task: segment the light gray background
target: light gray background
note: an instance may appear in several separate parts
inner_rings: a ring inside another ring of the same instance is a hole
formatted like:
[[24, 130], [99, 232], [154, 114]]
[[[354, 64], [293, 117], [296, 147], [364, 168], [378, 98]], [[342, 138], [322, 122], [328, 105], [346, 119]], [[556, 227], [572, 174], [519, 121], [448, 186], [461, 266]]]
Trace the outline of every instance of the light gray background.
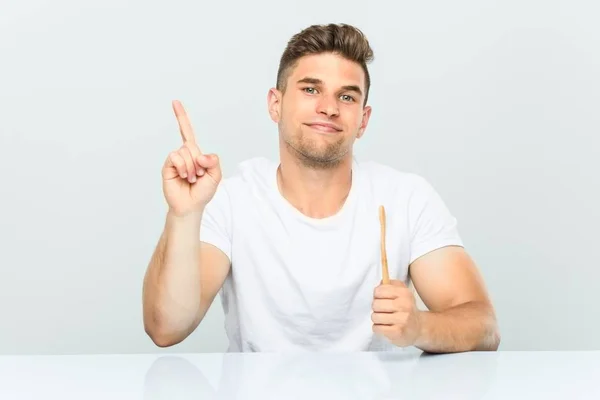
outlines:
[[157, 2], [143, 1], [3, 0], [0, 4], [0, 222], [0, 353], [78, 353], [223, 351], [226, 347], [221, 306], [218, 300], [196, 332], [180, 345], [164, 350], [155, 347], [143, 331], [141, 311], [142, 277], [162, 228], [166, 209], [161, 190], [160, 170], [167, 153], [181, 144], [170, 102], [180, 98], [189, 111], [203, 150], [220, 154], [226, 177], [242, 160], [255, 156], [277, 157], [277, 132], [266, 111], [266, 94], [275, 79], [279, 57], [291, 35], [312, 23], [345, 22], [357, 25], [368, 35], [377, 57], [371, 67], [373, 115], [366, 136], [357, 144], [357, 155], [425, 176], [439, 191], [456, 217], [467, 248], [480, 266], [497, 309], [503, 334], [502, 350], [600, 349], [599, 255], [595, 249], [600, 221], [599, 161], [600, 99], [600, 7], [594, 1], [435, 1], [421, 2], [307, 1], [204, 2], [176, 0]]

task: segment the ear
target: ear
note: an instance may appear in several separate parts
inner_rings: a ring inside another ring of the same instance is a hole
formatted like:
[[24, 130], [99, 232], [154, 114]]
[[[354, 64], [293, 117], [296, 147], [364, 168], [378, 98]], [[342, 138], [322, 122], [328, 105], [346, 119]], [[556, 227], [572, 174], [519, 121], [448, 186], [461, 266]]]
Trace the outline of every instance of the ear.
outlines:
[[369, 120], [372, 110], [371, 106], [365, 106], [363, 110], [363, 114], [361, 124], [356, 137], [359, 139], [363, 136], [368, 124]]
[[269, 114], [271, 118], [274, 122], [278, 123], [281, 117], [281, 106], [282, 94], [279, 90], [275, 88], [271, 88], [268, 93], [267, 99], [268, 103], [268, 108]]

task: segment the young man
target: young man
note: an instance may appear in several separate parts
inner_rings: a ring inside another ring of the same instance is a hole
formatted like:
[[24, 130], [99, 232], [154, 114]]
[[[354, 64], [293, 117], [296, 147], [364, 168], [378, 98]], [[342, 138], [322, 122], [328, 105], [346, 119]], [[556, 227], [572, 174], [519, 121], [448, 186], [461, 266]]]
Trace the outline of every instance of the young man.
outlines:
[[[367, 104], [370, 82], [367, 66], [374, 54], [361, 31], [349, 25], [331, 25], [311, 26], [291, 38], [281, 59], [276, 88], [268, 92], [268, 112], [279, 128], [280, 162], [257, 158], [242, 163], [236, 175], [223, 180], [217, 155], [202, 153], [181, 103], [173, 102], [184, 145], [169, 155], [162, 169], [164, 194], [169, 206], [165, 227], [145, 276], [143, 302], [145, 331], [159, 347], [170, 346], [183, 341], [198, 325], [220, 290], [231, 351], [369, 351], [415, 346], [427, 352], [451, 352], [498, 349], [499, 337], [494, 311], [477, 268], [463, 248], [454, 219], [434, 189], [423, 178], [372, 162], [360, 162], [353, 157], [352, 146], [365, 132], [372, 109]], [[382, 283], [379, 205], [386, 209], [386, 244], [391, 282]], [[409, 284], [411, 280], [428, 310], [418, 310]]]

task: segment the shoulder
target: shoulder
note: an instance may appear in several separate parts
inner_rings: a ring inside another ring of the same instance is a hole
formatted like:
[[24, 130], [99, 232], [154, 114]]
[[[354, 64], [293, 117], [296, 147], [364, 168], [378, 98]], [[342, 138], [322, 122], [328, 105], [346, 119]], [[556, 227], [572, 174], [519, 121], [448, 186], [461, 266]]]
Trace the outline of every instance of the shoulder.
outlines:
[[234, 208], [242, 207], [245, 209], [248, 207], [250, 199], [267, 199], [271, 194], [277, 166], [274, 162], [266, 158], [260, 157], [245, 160], [235, 165], [231, 173], [227, 174], [224, 173], [223, 177], [217, 188], [216, 192], [206, 208], [207, 213], [213, 213], [220, 212], [225, 214], [231, 213]]
[[224, 177], [222, 181], [224, 186], [236, 188], [242, 186], [263, 183], [268, 184], [274, 177], [278, 164], [274, 162], [274, 161], [264, 157], [254, 157], [240, 162], [234, 166], [232, 172]]
[[361, 185], [366, 185], [370, 186], [372, 191], [381, 193], [387, 196], [402, 197], [408, 199], [425, 195], [432, 194], [434, 189], [430, 182], [425, 178], [417, 173], [400, 170], [391, 166], [373, 160], [361, 161], [355, 159], [355, 164], [358, 168]]
[[218, 197], [227, 198], [231, 201], [235, 199], [242, 199], [246, 196], [258, 193], [265, 194], [269, 194], [272, 188], [276, 178], [277, 163], [265, 157], [255, 157], [243, 161], [233, 166], [230, 173], [225, 174], [217, 189]]

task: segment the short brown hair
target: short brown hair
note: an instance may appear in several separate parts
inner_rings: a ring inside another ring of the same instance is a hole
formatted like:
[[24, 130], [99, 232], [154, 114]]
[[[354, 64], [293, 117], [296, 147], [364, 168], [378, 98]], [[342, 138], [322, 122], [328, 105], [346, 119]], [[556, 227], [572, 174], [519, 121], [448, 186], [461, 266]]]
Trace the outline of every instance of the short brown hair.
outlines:
[[330, 52], [340, 55], [349, 60], [360, 64], [365, 74], [365, 94], [364, 105], [367, 101], [370, 85], [370, 77], [367, 65], [375, 58], [369, 43], [362, 31], [355, 27], [347, 24], [329, 24], [325, 25], [312, 25], [291, 37], [281, 57], [277, 77], [277, 89], [285, 92], [287, 80], [291, 71], [296, 65], [299, 58], [308, 55]]

